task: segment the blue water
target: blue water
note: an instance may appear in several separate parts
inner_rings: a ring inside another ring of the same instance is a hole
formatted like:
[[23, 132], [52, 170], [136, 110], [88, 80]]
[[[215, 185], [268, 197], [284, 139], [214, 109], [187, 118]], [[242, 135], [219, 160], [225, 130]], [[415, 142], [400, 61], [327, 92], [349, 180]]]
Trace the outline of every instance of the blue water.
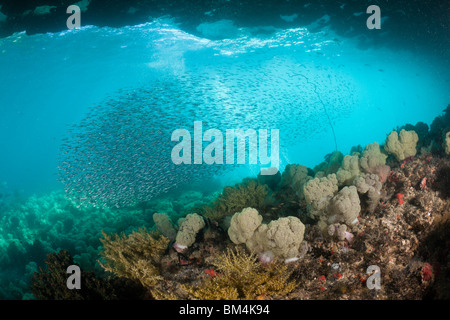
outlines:
[[[448, 65], [423, 53], [391, 50], [385, 47], [373, 47], [360, 50], [354, 40], [337, 37], [330, 29], [311, 34], [307, 28], [279, 30], [269, 35], [259, 35], [251, 29], [238, 29], [231, 39], [210, 40], [186, 33], [169, 20], [159, 20], [145, 24], [117, 29], [87, 26], [77, 30], [28, 36], [22, 32], [0, 40], [0, 111], [0, 181], [11, 190], [22, 190], [27, 193], [41, 192], [62, 188], [57, 176], [59, 148], [69, 126], [79, 123], [91, 109], [119, 96], [119, 91], [131, 91], [148, 87], [163, 79], [170, 81], [199, 80], [205, 89], [205, 100], [219, 102], [231, 125], [244, 121], [247, 126], [257, 128], [280, 129], [280, 146], [281, 168], [288, 163], [299, 163], [312, 167], [322, 161], [324, 156], [335, 150], [335, 138], [339, 150], [347, 154], [352, 146], [377, 141], [381, 143], [392, 129], [405, 123], [430, 122], [445, 108], [449, 100]], [[254, 169], [240, 169], [239, 173], [234, 172], [223, 177], [225, 184], [239, 181], [243, 175], [256, 174]]]

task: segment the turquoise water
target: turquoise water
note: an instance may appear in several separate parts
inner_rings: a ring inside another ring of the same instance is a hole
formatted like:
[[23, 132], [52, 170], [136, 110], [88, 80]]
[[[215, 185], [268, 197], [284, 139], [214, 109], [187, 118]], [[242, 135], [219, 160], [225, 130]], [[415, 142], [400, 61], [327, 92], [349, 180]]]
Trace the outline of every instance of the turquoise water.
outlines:
[[[0, 40], [0, 81], [2, 89], [0, 100], [2, 111], [0, 126], [2, 161], [0, 177], [11, 188], [31, 192], [51, 190], [62, 187], [57, 178], [57, 158], [61, 141], [70, 126], [79, 123], [90, 109], [118, 96], [118, 90], [134, 90], [152, 87], [160, 80], [182, 84], [187, 81], [196, 81], [202, 85], [205, 102], [198, 119], [185, 119], [188, 126], [222, 107], [226, 127], [235, 128], [245, 122], [252, 128], [280, 129], [280, 149], [281, 167], [292, 162], [313, 166], [335, 148], [331, 124], [334, 128], [338, 149], [347, 154], [353, 145], [364, 145], [374, 141], [383, 142], [387, 133], [394, 128], [405, 123], [429, 122], [446, 107], [449, 98], [448, 66], [424, 54], [375, 47], [360, 50], [354, 40], [339, 38], [329, 30], [311, 34], [306, 28], [279, 30], [269, 35], [261, 35], [252, 29], [237, 29], [233, 39], [211, 40], [194, 36], [182, 31], [170, 21], [159, 20], [151, 23], [118, 29], [87, 26], [77, 30], [28, 36], [22, 33]], [[184, 111], [188, 114], [189, 107], [182, 107]]]
[[[146, 24], [120, 28], [86, 26], [78, 30], [34, 35], [19, 33], [0, 40], [0, 111], [0, 194], [15, 198], [11, 205], [0, 201], [0, 261], [4, 267], [0, 272], [0, 298], [26, 297], [29, 276], [42, 262], [46, 252], [67, 248], [84, 268], [94, 270], [98, 252], [100, 231], [116, 232], [151, 224], [151, 217], [136, 209], [120, 211], [78, 208], [64, 197], [62, 190], [67, 189], [69, 196], [81, 191], [81, 197], [119, 198], [138, 188], [144, 196], [166, 196], [170, 198], [152, 203], [152, 209], [174, 216], [185, 213], [176, 208], [190, 208], [213, 199], [214, 194], [206, 196], [195, 191], [220, 191], [222, 186], [237, 183], [245, 176], [255, 176], [259, 171], [260, 165], [224, 165], [226, 170], [215, 169], [206, 165], [175, 167], [169, 162], [170, 152], [175, 143], [170, 140], [171, 131], [180, 128], [193, 129], [193, 121], [204, 121], [206, 128], [280, 129], [280, 172], [288, 162], [314, 167], [336, 148], [346, 154], [354, 146], [383, 141], [391, 130], [406, 123], [431, 122], [449, 104], [448, 65], [426, 53], [394, 50], [387, 47], [360, 48], [356, 40], [339, 37], [327, 29], [314, 33], [305, 28], [274, 30], [269, 34], [255, 28], [237, 28], [226, 24], [220, 28], [202, 31], [222, 40], [211, 40], [187, 33], [170, 20], [160, 19]], [[179, 200], [171, 191], [173, 185], [191, 192]], [[102, 143], [108, 139], [116, 141], [109, 146]], [[31, 193], [44, 196], [27, 198]]]

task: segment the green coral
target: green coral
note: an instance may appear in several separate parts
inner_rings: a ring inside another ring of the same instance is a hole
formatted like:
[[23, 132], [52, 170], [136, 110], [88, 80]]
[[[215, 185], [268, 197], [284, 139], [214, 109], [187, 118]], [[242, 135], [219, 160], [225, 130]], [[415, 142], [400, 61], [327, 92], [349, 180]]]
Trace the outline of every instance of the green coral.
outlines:
[[339, 185], [345, 185], [347, 186], [352, 184], [354, 179], [360, 174], [359, 155], [358, 153], [351, 155], [346, 155], [343, 160], [342, 167], [337, 171], [336, 176], [339, 183]]
[[340, 151], [334, 151], [334, 152], [325, 156], [325, 161], [314, 167], [313, 172], [314, 170], [315, 176], [316, 177], [323, 177], [337, 172], [341, 166], [344, 156]]
[[372, 173], [374, 169], [378, 167], [386, 164], [387, 155], [381, 152], [379, 144], [376, 142], [366, 145], [361, 157], [360, 162], [361, 167], [365, 172]]
[[190, 299], [213, 300], [236, 300], [241, 299], [250, 300], [254, 300], [262, 296], [276, 298], [282, 297], [291, 292], [296, 288], [297, 282], [289, 280], [293, 270], [290, 265], [274, 263], [267, 266], [261, 265], [255, 255], [248, 254], [240, 250], [234, 250], [228, 249], [226, 253], [220, 254], [212, 264], [217, 271], [216, 275], [203, 279], [199, 286], [186, 285], [182, 285], [183, 289], [188, 293]]
[[247, 207], [252, 207], [261, 210], [265, 208], [270, 200], [269, 199], [269, 194], [267, 185], [260, 184], [256, 179], [244, 179], [242, 183], [232, 186], [224, 188], [222, 193], [212, 204], [204, 206], [201, 211], [203, 216], [214, 221], [218, 221], [227, 216], [230, 216], [237, 212], [238, 212]]
[[306, 166], [295, 164], [287, 164], [281, 178], [281, 187], [288, 187], [292, 188], [300, 199], [304, 197], [303, 192], [303, 188], [304, 184], [313, 178], [313, 177], [309, 175], [310, 172]]

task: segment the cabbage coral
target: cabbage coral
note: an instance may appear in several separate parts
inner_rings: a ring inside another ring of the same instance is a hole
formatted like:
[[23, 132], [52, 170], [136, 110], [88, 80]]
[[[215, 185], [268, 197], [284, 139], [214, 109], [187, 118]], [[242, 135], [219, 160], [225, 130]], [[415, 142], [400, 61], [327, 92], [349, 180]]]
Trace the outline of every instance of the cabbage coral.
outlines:
[[317, 219], [322, 215], [323, 215], [328, 205], [329, 201], [335, 194], [338, 190], [338, 181], [335, 174], [331, 174], [321, 178], [316, 178], [307, 182], [304, 187], [304, 192], [308, 210], [309, 215], [313, 218]]
[[195, 242], [196, 236], [199, 231], [205, 227], [205, 223], [202, 217], [195, 213], [193, 214], [188, 214], [181, 224], [178, 232], [176, 236], [176, 241], [174, 245], [175, 249], [180, 252], [190, 246]]
[[372, 171], [378, 167], [386, 164], [387, 155], [381, 152], [379, 144], [376, 142], [367, 145], [362, 153], [360, 161], [360, 165], [362, 169], [366, 172], [374, 173]]
[[224, 217], [233, 215], [234, 213], [242, 211], [243, 208], [250, 207], [262, 210], [267, 205], [268, 199], [268, 186], [261, 184], [254, 179], [244, 179], [243, 182], [232, 187], [225, 187], [221, 195], [211, 204], [203, 207], [202, 214], [205, 217], [215, 221], [221, 220]]
[[341, 168], [337, 171], [336, 176], [339, 183], [339, 185], [350, 185], [352, 184], [354, 179], [360, 174], [359, 155], [357, 152], [356, 154], [349, 156], [351, 155], [346, 155], [344, 158]]
[[387, 138], [385, 144], [385, 148], [386, 152], [394, 155], [399, 162], [411, 156], [415, 156], [417, 151], [416, 146], [419, 139], [417, 134], [414, 130], [408, 131], [402, 129], [399, 135], [396, 131], [392, 131]]
[[281, 179], [281, 183], [282, 187], [289, 187], [293, 189], [300, 198], [303, 198], [303, 187], [305, 183], [313, 178], [308, 174], [308, 169], [306, 166], [294, 164], [288, 164], [285, 169], [282, 175]]
[[232, 217], [230, 226], [228, 232], [231, 240], [236, 244], [245, 243], [247, 247], [252, 253], [267, 257], [269, 262], [275, 257], [281, 258], [288, 262], [296, 259], [299, 253], [300, 246], [303, 240], [305, 227], [298, 217], [286, 217], [271, 221], [269, 224], [261, 224], [262, 218], [254, 208], [246, 208], [241, 212], [236, 214]]

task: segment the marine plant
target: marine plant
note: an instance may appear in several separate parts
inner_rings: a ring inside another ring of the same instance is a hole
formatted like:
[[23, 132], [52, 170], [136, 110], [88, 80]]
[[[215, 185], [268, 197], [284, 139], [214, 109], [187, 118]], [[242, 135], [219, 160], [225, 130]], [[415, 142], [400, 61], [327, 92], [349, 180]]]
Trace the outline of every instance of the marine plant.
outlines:
[[215, 268], [215, 272], [210, 274], [201, 281], [200, 285], [196, 286], [190, 285], [182, 285], [182, 287], [188, 294], [190, 299], [215, 300], [238, 300], [236, 299], [251, 300], [258, 299], [262, 297], [280, 298], [293, 291], [297, 285], [296, 281], [291, 281], [290, 277], [293, 271], [290, 266], [286, 264], [274, 263], [267, 265], [260, 264], [256, 255], [248, 254], [240, 249], [232, 249], [228, 248], [227, 251], [219, 255], [212, 264]]

